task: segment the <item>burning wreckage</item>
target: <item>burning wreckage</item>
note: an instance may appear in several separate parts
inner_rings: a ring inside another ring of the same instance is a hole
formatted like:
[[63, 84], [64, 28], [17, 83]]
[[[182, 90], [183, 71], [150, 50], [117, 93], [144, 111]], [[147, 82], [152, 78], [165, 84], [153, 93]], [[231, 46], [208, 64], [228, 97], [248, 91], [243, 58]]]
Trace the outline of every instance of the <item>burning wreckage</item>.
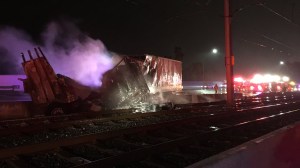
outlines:
[[170, 59], [151, 55], [145, 55], [137, 57], [126, 56], [122, 56], [118, 63], [110, 70], [103, 75], [101, 87], [96, 89], [85, 86], [66, 76], [59, 74], [57, 75], [40, 48], [35, 48], [36, 57], [34, 59], [30, 50], [28, 50], [29, 60], [26, 60], [24, 53], [21, 53], [23, 61], [22, 66], [26, 75], [27, 79], [22, 79], [25, 92], [30, 94], [32, 101], [30, 107], [34, 114], [30, 114], [30, 116], [43, 114], [50, 115], [56, 115], [64, 113], [68, 113], [106, 110], [127, 108], [140, 109], [147, 107], [154, 107], [150, 105], [162, 103], [169, 104], [168, 100], [161, 103], [161, 93], [169, 93], [182, 90], [182, 65], [180, 61]]

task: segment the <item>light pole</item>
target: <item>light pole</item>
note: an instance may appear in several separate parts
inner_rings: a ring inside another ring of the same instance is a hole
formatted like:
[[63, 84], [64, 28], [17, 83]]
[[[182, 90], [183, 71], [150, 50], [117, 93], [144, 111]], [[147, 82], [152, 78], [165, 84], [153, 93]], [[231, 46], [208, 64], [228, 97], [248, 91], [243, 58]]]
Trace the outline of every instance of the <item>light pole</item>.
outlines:
[[226, 75], [227, 87], [226, 85], [227, 93], [227, 105], [232, 106], [233, 106], [234, 102], [234, 97], [233, 78], [233, 69], [234, 59], [232, 54], [231, 45], [231, 33], [230, 20], [231, 16], [230, 15], [229, 0], [224, 0], [224, 20], [225, 46], [225, 61], [226, 71]]
[[[204, 68], [205, 70], [204, 65], [204, 59], [202, 62], [202, 79], [204, 82], [205, 79], [205, 77]], [[217, 48], [214, 48], [211, 50], [211, 54], [209, 54], [210, 57], [212, 53], [212, 55], [217, 55], [218, 53], [218, 49]]]

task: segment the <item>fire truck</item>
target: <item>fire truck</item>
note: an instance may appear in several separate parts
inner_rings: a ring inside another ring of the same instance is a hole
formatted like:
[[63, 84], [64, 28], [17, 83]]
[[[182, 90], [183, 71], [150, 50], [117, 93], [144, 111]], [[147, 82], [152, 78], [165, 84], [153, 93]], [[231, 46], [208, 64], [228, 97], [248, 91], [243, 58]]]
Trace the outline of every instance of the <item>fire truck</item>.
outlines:
[[267, 74], [269, 75], [254, 75], [253, 78], [247, 79], [241, 78], [243, 77], [238, 77], [234, 78], [234, 84], [235, 92], [246, 93], [250, 93], [254, 94], [266, 92], [288, 92], [295, 91], [296, 89], [295, 82], [289, 80], [289, 78], [285, 76], [281, 77], [277, 75], [271, 75]]

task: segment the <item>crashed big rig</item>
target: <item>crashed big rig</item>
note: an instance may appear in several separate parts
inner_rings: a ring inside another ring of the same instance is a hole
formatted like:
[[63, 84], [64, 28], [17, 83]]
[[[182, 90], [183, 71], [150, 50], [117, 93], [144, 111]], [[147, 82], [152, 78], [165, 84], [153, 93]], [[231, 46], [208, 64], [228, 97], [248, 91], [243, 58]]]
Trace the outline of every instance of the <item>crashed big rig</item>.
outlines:
[[133, 56], [122, 56], [117, 64], [110, 70], [103, 74], [102, 82], [102, 86], [96, 89], [85, 86], [68, 77], [61, 74], [56, 74], [54, 70], [48, 61], [40, 47], [34, 49], [36, 55], [35, 58], [29, 49], [28, 52], [29, 59], [26, 59], [25, 54], [21, 53], [23, 61], [22, 66], [27, 79], [20, 79], [23, 83], [25, 92], [29, 94], [32, 100], [28, 106], [29, 110], [28, 116], [43, 115], [56, 115], [66, 113], [70, 113], [106, 110], [128, 108], [136, 108], [143, 103], [153, 103], [152, 98], [159, 93], [176, 92], [182, 90], [182, 65], [180, 61], [170, 59], [151, 55]]
[[75, 93], [74, 89], [71, 85], [66, 82], [67, 78], [60, 74], [56, 74], [54, 70], [48, 61], [41, 49], [39, 47], [38, 49], [34, 48], [36, 54], [36, 58], [34, 58], [30, 50], [28, 50], [29, 60], [26, 60], [24, 53], [21, 53], [22, 58], [23, 62], [22, 65], [24, 72], [27, 77], [26, 79], [22, 79], [24, 87], [24, 91], [31, 95], [32, 103], [31, 110], [35, 113], [38, 111], [43, 113], [47, 115], [55, 115], [67, 111], [71, 111], [67, 108], [75, 107], [76, 101], [78, 101], [78, 97]]

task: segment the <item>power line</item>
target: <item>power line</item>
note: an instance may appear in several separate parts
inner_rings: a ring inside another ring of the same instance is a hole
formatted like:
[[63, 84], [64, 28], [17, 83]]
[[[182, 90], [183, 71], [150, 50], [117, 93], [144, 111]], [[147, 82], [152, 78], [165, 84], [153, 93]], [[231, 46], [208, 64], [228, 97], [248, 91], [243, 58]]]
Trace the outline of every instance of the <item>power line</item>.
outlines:
[[257, 36], [259, 36], [263, 37], [263, 38], [268, 40], [280, 46], [282, 46], [287, 49], [279, 49], [279, 47], [277, 46], [276, 48], [274, 45], [270, 44], [265, 44], [268, 42], [261, 42], [250, 40], [243, 38], [239, 38], [244, 42], [246, 42], [259, 47], [271, 49], [272, 51], [276, 51], [278, 52], [287, 54], [287, 56], [290, 56], [293, 51], [298, 51], [298, 52], [300, 51], [284, 43], [274, 39], [264, 34], [262, 34], [250, 29], [247, 30], [253, 33]]
[[261, 34], [262, 38], [263, 36], [264, 38], [276, 43], [290, 49], [295, 50], [295, 49], [283, 43], [276, 40], [265, 35]]
[[295, 26], [299, 27], [299, 25], [295, 23], [291, 20], [284, 16], [278, 12], [277, 12], [271, 8], [266, 6], [266, 5], [262, 3], [258, 3], [258, 6], [260, 6], [266, 9], [270, 12], [277, 16], [278, 16], [283, 19], [289, 23], [293, 24]]

